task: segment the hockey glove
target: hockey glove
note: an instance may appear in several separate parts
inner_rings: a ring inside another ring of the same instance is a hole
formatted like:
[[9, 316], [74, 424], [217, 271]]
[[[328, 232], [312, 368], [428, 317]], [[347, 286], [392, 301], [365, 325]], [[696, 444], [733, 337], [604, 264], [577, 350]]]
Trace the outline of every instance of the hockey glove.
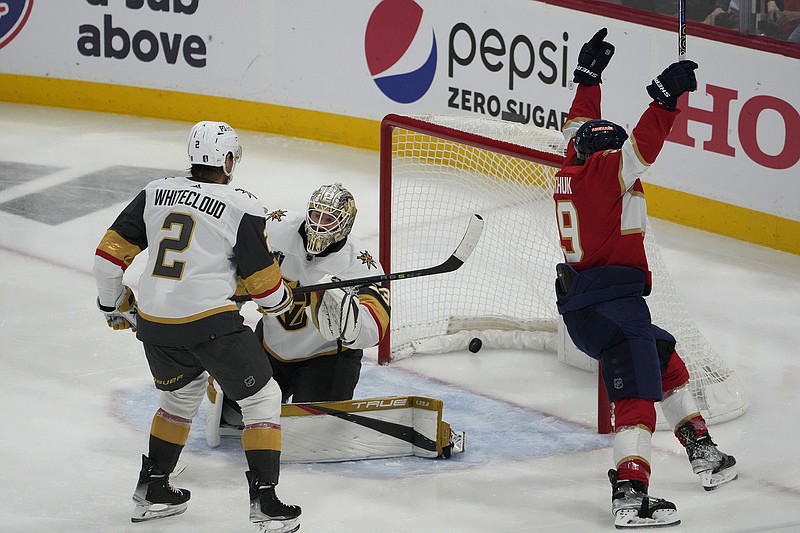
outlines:
[[137, 322], [137, 307], [135, 297], [133, 293], [129, 287], [123, 285], [123, 290], [113, 306], [105, 306], [101, 304], [99, 298], [97, 300], [97, 306], [102, 311], [105, 316], [108, 326], [115, 330], [131, 329], [136, 332]]
[[647, 92], [654, 100], [668, 109], [673, 110], [676, 108], [678, 99], [683, 93], [695, 91], [697, 87], [697, 82], [694, 70], [699, 67], [695, 62], [688, 60], [683, 60], [672, 64], [668, 67], [647, 86]]
[[310, 310], [313, 322], [323, 337], [329, 341], [341, 340], [343, 345], [349, 345], [356, 341], [363, 323], [359, 320], [360, 305], [356, 288], [346, 287], [319, 292], [312, 294]]
[[581, 48], [578, 58], [578, 65], [574, 72], [573, 81], [584, 85], [597, 85], [602, 83], [601, 74], [608, 64], [615, 51], [614, 46], [604, 40], [607, 34], [607, 28], [602, 28], [587, 42]]

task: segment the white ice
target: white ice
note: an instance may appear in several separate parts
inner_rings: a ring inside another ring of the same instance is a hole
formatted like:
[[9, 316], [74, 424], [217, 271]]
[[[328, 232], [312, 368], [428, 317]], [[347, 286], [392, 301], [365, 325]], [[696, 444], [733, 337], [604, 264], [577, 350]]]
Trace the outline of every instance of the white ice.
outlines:
[[[188, 511], [180, 516], [144, 524], [130, 524], [131, 498], [157, 397], [142, 351], [133, 334], [109, 330], [96, 308], [91, 266], [95, 246], [124, 203], [100, 209], [87, 199], [79, 217], [53, 226], [4, 209], [4, 204], [116, 164], [176, 170], [186, 168], [185, 139], [191, 124], [0, 103], [0, 428], [0, 532], [208, 532], [249, 531], [244, 455], [234, 444], [211, 450], [203, 444], [202, 425], [197, 422], [181, 459], [189, 466], [174, 482], [193, 491]], [[487, 350], [413, 358], [385, 367], [377, 365], [374, 350], [367, 354], [357, 397], [410, 392], [444, 397], [444, 418], [468, 435], [467, 453], [444, 462], [416, 458], [321, 465], [284, 465], [278, 493], [284, 501], [302, 505], [302, 532], [584, 532], [613, 530], [607, 469], [611, 467], [610, 437], [594, 434], [595, 375], [559, 364], [551, 354]], [[655, 220], [654, 226], [673, 280], [704, 335], [745, 383], [751, 405], [746, 415], [712, 428], [713, 438], [739, 461], [740, 480], [713, 492], [704, 492], [674, 437], [662, 431], [654, 436], [651, 494], [675, 501], [684, 523], [676, 531], [800, 531], [800, 461], [798, 457], [800, 390], [800, 257]], [[258, 195], [267, 207], [300, 209], [317, 185], [341, 180], [356, 196], [359, 212], [355, 230], [377, 251], [378, 157], [374, 152], [241, 131], [244, 154], [234, 182]], [[16, 181], [8, 163], [48, 165], [59, 168], [34, 180]], [[17, 203], [32, 210], [74, 208], [80, 198], [50, 205]]]

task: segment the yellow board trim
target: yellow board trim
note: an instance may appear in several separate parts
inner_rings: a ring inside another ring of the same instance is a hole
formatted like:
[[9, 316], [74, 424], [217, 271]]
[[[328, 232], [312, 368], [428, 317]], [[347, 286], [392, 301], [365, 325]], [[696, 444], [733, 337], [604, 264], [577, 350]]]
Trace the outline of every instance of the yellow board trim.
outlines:
[[99, 112], [115, 113], [194, 123], [212, 117], [221, 117], [236, 128], [310, 139], [377, 151], [379, 144], [379, 122], [371, 120], [329, 113], [221, 97], [83, 81], [9, 74], [0, 74], [0, 101], [50, 106]]
[[[377, 121], [329, 113], [221, 97], [83, 81], [0, 73], [0, 101], [60, 107], [99, 112], [116, 113], [193, 123], [211, 116], [223, 117], [237, 128], [308, 139], [371, 150], [379, 150], [380, 127]], [[800, 255], [800, 222], [702, 197], [649, 184], [647, 188], [648, 208], [651, 216], [748, 242]]]
[[648, 212], [650, 216], [721, 235], [795, 254], [800, 254], [800, 222], [694, 195], [651, 184], [645, 184]]

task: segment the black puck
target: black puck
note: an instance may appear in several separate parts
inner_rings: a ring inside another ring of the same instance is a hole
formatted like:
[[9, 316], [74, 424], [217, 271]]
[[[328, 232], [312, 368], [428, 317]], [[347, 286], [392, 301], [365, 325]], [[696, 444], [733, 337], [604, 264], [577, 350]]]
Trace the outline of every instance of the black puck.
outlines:
[[473, 338], [470, 342], [468, 346], [469, 351], [473, 353], [476, 353], [481, 349], [482, 345], [482, 341], [478, 338]]

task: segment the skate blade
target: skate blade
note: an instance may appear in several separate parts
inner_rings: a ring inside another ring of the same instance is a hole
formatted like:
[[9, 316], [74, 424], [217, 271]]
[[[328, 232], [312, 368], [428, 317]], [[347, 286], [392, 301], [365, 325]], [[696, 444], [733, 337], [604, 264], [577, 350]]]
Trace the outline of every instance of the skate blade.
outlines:
[[280, 520], [269, 520], [260, 522], [256, 522], [256, 533], [294, 533], [300, 529], [299, 517], [294, 519]]
[[141, 503], [136, 505], [131, 516], [131, 522], [138, 523], [159, 519], [177, 515], [184, 513], [187, 509], [187, 504], [185, 503], [174, 505], [162, 504]]
[[711, 491], [716, 489], [723, 485], [738, 479], [738, 473], [735, 468], [730, 468], [717, 473], [705, 472], [700, 474], [701, 480], [704, 490]]
[[638, 511], [634, 509], [619, 510], [615, 515], [615, 520], [614, 524], [617, 529], [634, 529], [655, 528], [676, 526], [680, 524], [680, 520], [677, 515], [677, 512], [673, 510], [667, 510], [655, 511], [652, 518], [642, 518], [638, 516]]

